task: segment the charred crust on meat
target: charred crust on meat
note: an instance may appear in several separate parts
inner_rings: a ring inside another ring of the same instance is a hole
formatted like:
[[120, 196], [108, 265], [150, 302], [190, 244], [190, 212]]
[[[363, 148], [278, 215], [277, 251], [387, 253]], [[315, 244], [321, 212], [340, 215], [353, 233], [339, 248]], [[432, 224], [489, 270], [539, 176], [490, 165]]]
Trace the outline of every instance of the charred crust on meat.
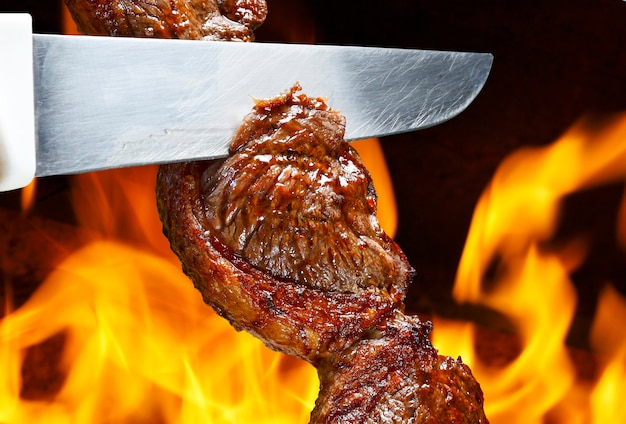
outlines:
[[322, 99], [308, 97], [298, 91], [296, 86], [277, 98], [257, 102], [255, 109], [245, 120], [233, 139], [230, 156], [213, 175], [205, 175], [203, 201], [206, 206], [203, 224], [217, 232], [222, 243], [256, 267], [278, 279], [287, 279], [321, 290], [352, 293], [372, 287], [388, 291], [391, 285], [397, 285], [402, 292], [408, 284], [413, 272], [399, 248], [384, 233], [375, 219], [375, 195], [369, 174], [362, 165], [357, 154], [343, 139], [345, 119], [326, 105]]
[[222, 316], [257, 335], [273, 348], [317, 363], [324, 356], [344, 348], [374, 325], [392, 315], [400, 306], [413, 271], [401, 250], [382, 230], [375, 219], [375, 196], [370, 177], [354, 150], [343, 139], [345, 118], [328, 107], [323, 99], [307, 97], [295, 86], [276, 98], [259, 100], [233, 138], [230, 157], [218, 162], [199, 162], [165, 165], [160, 168], [157, 186], [159, 211], [172, 248], [186, 265], [184, 269], [202, 293], [206, 302], [216, 307]]
[[392, 319], [388, 320], [383, 327], [354, 343], [350, 348], [329, 358], [318, 366], [321, 384], [320, 393], [311, 416], [312, 423], [458, 423], [488, 423], [482, 410], [482, 392], [467, 366], [449, 357], [439, 356], [427, 338], [432, 326], [415, 318], [399, 313]]
[[[271, 348], [300, 357], [315, 364], [325, 353], [340, 350], [369, 328], [393, 313], [399, 306], [405, 293], [393, 290], [388, 294], [371, 288], [360, 293], [328, 292], [307, 287], [287, 279], [277, 279], [257, 268], [231, 250], [210, 230], [205, 227], [203, 215], [205, 207], [201, 201], [201, 181], [210, 163], [193, 162], [165, 165], [160, 170], [157, 184], [158, 204], [165, 231], [169, 238], [172, 248], [179, 256], [186, 272], [202, 294], [204, 299], [237, 328], [246, 330], [265, 341]], [[267, 301], [268, 292], [273, 300], [270, 305]], [[277, 313], [288, 310], [289, 314]]]

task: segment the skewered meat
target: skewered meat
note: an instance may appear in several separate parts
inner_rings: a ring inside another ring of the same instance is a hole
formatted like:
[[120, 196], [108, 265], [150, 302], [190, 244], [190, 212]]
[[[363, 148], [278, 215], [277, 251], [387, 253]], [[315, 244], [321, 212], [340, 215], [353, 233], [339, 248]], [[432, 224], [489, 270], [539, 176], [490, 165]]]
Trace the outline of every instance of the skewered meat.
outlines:
[[278, 98], [259, 102], [238, 131], [231, 146], [231, 156], [223, 161], [169, 164], [161, 167], [157, 184], [158, 204], [165, 232], [189, 275], [208, 303], [236, 327], [251, 332], [273, 348], [316, 363], [329, 353], [342, 350], [384, 318], [391, 316], [400, 306], [413, 271], [400, 249], [382, 230], [374, 218], [375, 200], [371, 180], [352, 147], [343, 140], [344, 117], [329, 109], [323, 101], [298, 94], [296, 86]]
[[439, 356], [429, 341], [430, 324], [403, 314], [401, 301], [413, 272], [399, 248], [382, 231], [375, 220], [375, 198], [369, 176], [352, 148], [343, 139], [343, 118], [319, 100], [297, 93], [297, 85], [280, 97], [258, 102], [233, 139], [230, 157], [221, 161], [162, 165], [157, 184], [159, 208], [165, 231], [184, 268], [208, 303], [237, 327], [253, 333], [270, 347], [308, 360], [318, 368], [322, 388], [311, 418], [311, 423], [439, 423], [487, 423], [482, 408], [482, 392], [467, 367], [458, 360]]
[[[482, 407], [482, 392], [467, 366], [452, 358], [439, 356], [428, 339], [431, 325], [404, 314], [402, 301], [414, 273], [402, 251], [381, 229], [375, 217], [376, 201], [370, 177], [355, 151], [343, 140], [344, 118], [321, 100], [301, 94], [297, 85], [280, 96], [258, 102], [233, 139], [230, 156], [223, 160], [162, 165], [157, 180], [158, 206], [164, 230], [183, 265], [183, 269], [203, 295], [203, 299], [237, 328], [251, 332], [272, 348], [305, 359], [317, 367], [321, 383], [320, 396], [311, 415], [311, 423], [487, 423]], [[80, 29], [91, 34], [252, 41], [252, 30], [264, 20], [267, 11], [264, 0], [65, 0]]]

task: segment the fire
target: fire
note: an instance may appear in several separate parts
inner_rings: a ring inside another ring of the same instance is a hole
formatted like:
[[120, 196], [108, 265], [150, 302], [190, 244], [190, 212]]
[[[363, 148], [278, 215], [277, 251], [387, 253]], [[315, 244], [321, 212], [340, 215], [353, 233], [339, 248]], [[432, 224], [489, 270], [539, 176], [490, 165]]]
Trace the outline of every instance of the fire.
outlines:
[[[315, 386], [286, 388], [288, 382], [310, 380], [310, 370], [268, 351], [249, 335], [234, 332], [227, 323], [210, 312], [187, 282], [182, 280], [177, 264], [151, 253], [114, 241], [94, 241], [72, 254], [58, 266], [28, 303], [5, 319], [2, 325], [2, 355], [6, 378], [0, 392], [4, 404], [0, 412], [0, 421], [7, 423], [45, 422], [50, 423], [85, 422], [165, 422], [169, 423], [216, 422], [247, 422], [263, 416], [276, 417], [283, 422], [301, 422], [315, 394]], [[27, 347], [36, 345], [58, 334], [63, 334], [65, 341], [60, 367], [64, 377], [63, 384], [52, 400], [20, 400], [20, 362]], [[281, 402], [268, 402], [272, 395], [280, 398]]]
[[379, 138], [371, 138], [356, 141], [352, 143], [353, 147], [357, 150], [364, 165], [370, 173], [377, 195], [377, 217], [381, 226], [387, 234], [393, 237], [397, 229], [397, 207], [394, 194], [393, 185], [385, 159], [383, 150]]
[[30, 184], [25, 187], [21, 189], [21, 209], [23, 213], [27, 213], [31, 208], [33, 204], [35, 196], [36, 191], [37, 179], [33, 179]]
[[[80, 231], [88, 233], [88, 241], [80, 248], [69, 253], [25, 304], [15, 311], [6, 304], [6, 316], [0, 322], [0, 423], [44, 423], [48, 424], [109, 422], [120, 423], [169, 423], [288, 423], [307, 422], [317, 396], [319, 385], [315, 369], [304, 362], [269, 350], [259, 341], [246, 333], [236, 331], [205, 304], [181, 269], [161, 231], [154, 192], [156, 167], [142, 167], [87, 174], [73, 177], [71, 196]], [[377, 139], [360, 142], [358, 148], [372, 167], [375, 183], [384, 202], [394, 205], [392, 192], [385, 192], [391, 185]], [[51, 340], [61, 341], [59, 360], [33, 366], [45, 368], [44, 377], [54, 381], [28, 381], [23, 371], [28, 361], [28, 352]], [[382, 225], [395, 227], [395, 213], [379, 212]], [[51, 385], [51, 388], [34, 390], [41, 396], [30, 395], [33, 385]]]
[[[479, 305], [495, 311], [512, 323], [521, 346], [519, 354], [507, 364], [496, 367], [485, 362], [476, 351], [476, 327], [472, 324], [435, 319], [433, 342], [444, 353], [461, 354], [472, 369], [485, 394], [485, 410], [492, 423], [587, 423], [626, 422], [626, 410], [620, 396], [626, 392], [626, 337], [623, 325], [626, 314], [626, 301], [612, 288], [609, 280], [599, 303], [591, 337], [594, 352], [603, 359], [599, 376], [592, 386], [578, 377], [565, 341], [578, 299], [569, 275], [584, 261], [590, 247], [584, 240], [571, 240], [569, 244], [557, 247], [547, 243], [556, 231], [564, 196], [585, 189], [618, 181], [626, 181], [626, 117], [617, 117], [599, 128], [590, 120], [581, 120], [551, 146], [521, 150], [510, 155], [501, 165], [478, 202], [459, 267], [453, 293], [457, 301]], [[620, 209], [617, 238], [625, 246], [626, 196]]]
[[621, 398], [624, 388], [624, 381], [626, 381], [626, 331], [622, 324], [626, 318], [626, 299], [618, 294], [612, 287], [608, 286], [603, 292], [599, 301], [601, 305], [592, 330], [592, 342], [597, 351], [603, 355], [605, 366], [597, 384], [591, 395], [591, 400], [593, 407], [593, 423], [623, 421], [626, 416], [626, 407]]
[[[92, 240], [70, 254], [61, 262], [27, 303], [0, 321], [0, 364], [4, 378], [0, 382], [0, 423], [134, 422], [173, 423], [306, 422], [318, 391], [315, 369], [307, 364], [271, 351], [250, 335], [237, 332], [202, 302], [199, 294], [182, 272], [161, 234], [154, 199], [154, 168], [139, 168], [82, 175], [75, 179], [73, 195], [80, 226], [93, 234]], [[62, 382], [57, 389], [40, 400], [24, 395], [25, 383], [22, 370], [27, 350], [59, 335], [64, 342], [56, 374]]]

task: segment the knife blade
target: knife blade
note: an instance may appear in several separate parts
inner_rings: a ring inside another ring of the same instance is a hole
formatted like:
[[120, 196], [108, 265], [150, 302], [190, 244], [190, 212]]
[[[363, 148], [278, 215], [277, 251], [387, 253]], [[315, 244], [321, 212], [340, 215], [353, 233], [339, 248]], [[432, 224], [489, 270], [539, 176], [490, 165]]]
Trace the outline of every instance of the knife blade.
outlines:
[[[478, 53], [349, 46], [176, 40], [31, 34], [32, 46], [32, 87], [36, 176], [63, 175], [120, 167], [222, 157], [227, 155], [230, 140], [243, 118], [252, 108], [254, 98], [274, 97], [298, 81], [309, 96], [326, 97], [328, 105], [346, 115], [346, 140], [352, 140], [402, 133], [439, 124], [462, 112], [480, 92], [490, 71], [493, 58], [489, 53]], [[4, 55], [12, 53], [4, 41]]]

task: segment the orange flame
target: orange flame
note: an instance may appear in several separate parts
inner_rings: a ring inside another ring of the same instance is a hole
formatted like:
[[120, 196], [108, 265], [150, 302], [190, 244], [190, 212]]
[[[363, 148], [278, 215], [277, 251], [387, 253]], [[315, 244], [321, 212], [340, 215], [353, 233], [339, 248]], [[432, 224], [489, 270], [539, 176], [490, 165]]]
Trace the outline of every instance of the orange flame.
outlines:
[[[227, 322], [213, 313], [180, 270], [180, 265], [170, 252], [160, 233], [154, 198], [154, 168], [112, 171], [75, 177], [74, 194], [80, 224], [99, 236], [67, 257], [51, 274], [26, 304], [0, 321], [0, 364], [4, 378], [0, 382], [0, 423], [24, 423], [165, 422], [169, 423], [306, 422], [317, 393], [316, 371], [306, 364], [268, 350], [252, 336], [234, 331]], [[24, 351], [58, 334], [64, 335], [65, 342], [59, 367], [63, 376], [63, 384], [51, 398], [36, 400], [22, 398]]]
[[30, 183], [30, 184], [22, 188], [20, 193], [21, 201], [21, 209], [23, 213], [28, 213], [32, 207], [34, 202], [36, 192], [37, 180], [35, 177]]
[[[626, 302], [613, 290], [607, 289], [600, 302], [593, 335], [596, 349], [606, 345], [610, 356], [599, 379], [593, 388], [578, 380], [565, 341], [574, 313], [577, 295], [568, 275], [584, 261], [589, 246], [577, 239], [565, 247], [546, 247], [544, 242], [553, 237], [559, 218], [561, 202], [566, 195], [582, 189], [626, 179], [626, 117], [619, 117], [598, 129], [588, 120], [583, 120], [574, 126], [555, 143], [547, 147], [521, 150], [513, 154], [502, 163], [477, 205], [458, 271], [453, 293], [457, 301], [481, 305], [500, 313], [513, 323], [521, 342], [521, 352], [513, 361], [500, 368], [491, 367], [480, 359], [475, 348], [475, 325], [468, 323], [458, 323], [437, 319], [434, 326], [434, 344], [444, 352], [462, 352], [484, 390], [486, 412], [492, 423], [541, 423], [545, 422], [572, 423], [626, 422], [626, 410], [619, 397], [626, 392], [626, 343], [610, 343], [604, 339], [607, 334], [617, 334], [620, 341], [626, 338], [618, 316], [626, 317]], [[621, 208], [618, 236], [624, 245], [626, 219], [626, 198]]]
[[[211, 312], [181, 274], [178, 265], [151, 253], [139, 250], [118, 242], [94, 241], [71, 255], [55, 270], [28, 303], [4, 320], [1, 329], [4, 384], [0, 388], [0, 421], [5, 423], [130, 422], [219, 422], [275, 422], [261, 417], [274, 417], [283, 422], [299, 422], [305, 418], [316, 393], [315, 386], [285, 385], [295, 380], [314, 381], [314, 371], [266, 350], [257, 340], [243, 333], [235, 333], [226, 322]], [[38, 344], [59, 333], [64, 333], [66, 340], [60, 365], [65, 375], [63, 385], [53, 398], [42, 401], [20, 400], [20, 363], [24, 349]], [[280, 402], [267, 400], [272, 397], [280, 398]]]
[[596, 350], [602, 354], [604, 367], [598, 382], [591, 395], [591, 400], [593, 407], [593, 423], [622, 422], [626, 421], [626, 406], [622, 399], [626, 377], [626, 329], [623, 324], [626, 319], [626, 299], [615, 291], [610, 285], [603, 290], [599, 301], [600, 305], [592, 330], [592, 343]]
[[392, 182], [387, 165], [382, 147], [378, 138], [370, 138], [353, 142], [352, 145], [357, 151], [365, 167], [370, 173], [377, 195], [377, 217], [381, 226], [390, 237], [394, 237], [397, 230], [397, 207]]
[[[154, 168], [112, 171], [75, 177], [74, 195], [79, 223], [99, 236], [64, 260], [25, 305], [0, 321], [0, 364], [4, 378], [0, 383], [0, 423], [178, 422], [182, 423], [209, 422], [223, 423], [244, 422], [305, 422], [317, 393], [315, 370], [306, 364], [270, 351], [250, 335], [233, 331], [226, 321], [216, 316], [206, 305], [181, 271], [179, 263], [170, 253], [160, 231], [154, 196]], [[60, 367], [64, 376], [62, 386], [52, 397], [40, 401], [21, 398], [24, 351], [58, 334], [66, 335]]]

